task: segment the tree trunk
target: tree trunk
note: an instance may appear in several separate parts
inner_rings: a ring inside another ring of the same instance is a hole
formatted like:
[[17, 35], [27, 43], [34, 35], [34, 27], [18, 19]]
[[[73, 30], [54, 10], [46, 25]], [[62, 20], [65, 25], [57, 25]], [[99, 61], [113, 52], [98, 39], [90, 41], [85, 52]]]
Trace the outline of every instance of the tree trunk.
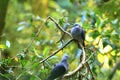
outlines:
[[5, 24], [5, 20], [7, 9], [8, 4], [9, 0], [0, 0], [0, 37], [2, 34], [2, 32], [4, 28]]

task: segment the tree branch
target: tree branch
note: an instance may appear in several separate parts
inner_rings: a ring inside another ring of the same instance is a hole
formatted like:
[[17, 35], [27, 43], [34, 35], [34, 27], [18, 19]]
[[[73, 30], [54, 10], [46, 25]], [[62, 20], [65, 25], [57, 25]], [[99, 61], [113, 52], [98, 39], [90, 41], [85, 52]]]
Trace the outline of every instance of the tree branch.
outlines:
[[29, 49], [36, 38], [37, 36], [38, 38], [38, 34], [39, 35], [42, 28], [42, 26], [40, 26], [40, 28], [35, 35], [35, 36], [28, 45], [24, 50], [25, 55], [26, 54], [28, 50]]
[[117, 62], [113, 68], [111, 73], [110, 74], [108, 78], [108, 80], [112, 80], [113, 77], [116, 71], [120, 65], [120, 62]]
[[81, 62], [76, 69], [71, 72], [69, 72], [69, 73], [64, 75], [64, 79], [65, 78], [69, 77], [77, 73], [82, 67], [85, 63], [86, 55], [83, 45], [82, 46], [80, 42], [80, 45], [82, 49], [83, 53], [83, 57], [81, 58], [83, 58]]
[[73, 42], [73, 39], [70, 40], [61, 48], [56, 51], [46, 58], [40, 61], [40, 63], [44, 62], [48, 59], [56, 54], [69, 44], [72, 40]]
[[49, 19], [55, 23], [58, 29], [62, 32], [67, 34], [72, 38], [71, 34], [63, 29], [53, 18], [49, 16], [48, 18], [47, 16], [46, 23], [48, 19]]
[[92, 80], [96, 80], [95, 79], [91, 70], [90, 69], [89, 64], [87, 63], [91, 57], [92, 57], [94, 53], [91, 54], [87, 60], [86, 61], [86, 56], [85, 49], [81, 44], [80, 42], [81, 49], [82, 47], [83, 54], [82, 61], [81, 62], [76, 69], [71, 72], [70, 71], [67, 75], [66, 73], [63, 78], [67, 78], [74, 75], [79, 71], [81, 70], [79, 69], [83, 69], [82, 68], [86, 63], [86, 65], [88, 69], [88, 72], [89, 70], [92, 76]]
[[87, 61], [86, 63], [85, 63], [88, 69], [91, 74], [92, 78], [92, 80], [95, 80], [94, 76], [92, 72], [88, 63]]

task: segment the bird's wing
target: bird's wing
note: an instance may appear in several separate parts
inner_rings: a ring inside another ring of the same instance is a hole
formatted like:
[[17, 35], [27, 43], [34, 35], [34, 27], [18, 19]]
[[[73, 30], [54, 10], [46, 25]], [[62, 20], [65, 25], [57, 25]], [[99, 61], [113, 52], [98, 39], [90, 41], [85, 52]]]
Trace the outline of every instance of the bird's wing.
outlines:
[[58, 77], [63, 75], [64, 73], [65, 75], [66, 70], [64, 66], [65, 65], [59, 64], [57, 64], [51, 72], [50, 77], [49, 75], [49, 79], [56, 79]]
[[81, 36], [84, 41], [85, 39], [85, 31], [83, 30], [81, 30]]

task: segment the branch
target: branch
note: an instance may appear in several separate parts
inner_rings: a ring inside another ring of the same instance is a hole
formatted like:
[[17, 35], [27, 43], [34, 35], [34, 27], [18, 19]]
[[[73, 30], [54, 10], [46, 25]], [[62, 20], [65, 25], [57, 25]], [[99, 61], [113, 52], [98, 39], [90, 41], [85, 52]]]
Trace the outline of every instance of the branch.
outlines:
[[82, 68], [86, 63], [86, 65], [92, 76], [92, 79], [94, 80], [95, 79], [92, 73], [92, 71], [91, 71], [89, 66], [87, 62], [88, 62], [91, 57], [92, 57], [94, 53], [91, 54], [87, 60], [86, 61], [86, 57], [85, 48], [80, 44], [81, 47], [83, 52], [83, 58], [81, 62], [78, 66], [74, 71], [70, 72], [69, 73], [64, 75], [64, 79], [65, 78], [69, 77], [75, 74], [81, 69], [82, 69]]
[[73, 39], [70, 40], [61, 48], [56, 51], [46, 58], [40, 61], [40, 63], [44, 62], [48, 59], [56, 54], [69, 44], [72, 40], [73, 42]]
[[61, 41], [62, 41], [63, 37], [64, 39], [65, 34], [64, 32], [62, 36], [57, 42], [57, 43]]
[[111, 73], [108, 78], [108, 80], [112, 80], [113, 77], [116, 71], [120, 65], [120, 62], [117, 62], [113, 68]]
[[86, 65], [92, 76], [92, 80], [95, 80], [94, 76], [92, 72], [88, 63], [89, 59], [93, 56], [94, 52], [90, 55], [90, 56], [85, 62]]
[[48, 19], [49, 19], [55, 23], [58, 29], [62, 32], [67, 34], [72, 38], [71, 34], [63, 29], [53, 18], [49, 16], [48, 18], [47, 16], [46, 23]]
[[89, 61], [92, 56], [93, 56], [95, 52], [93, 52], [85, 62], [85, 63]]
[[94, 76], [92, 72], [88, 63], [88, 62], [93, 55], [94, 55], [95, 51], [94, 51], [85, 62], [86, 65], [92, 76], [92, 80], [95, 80]]
[[64, 78], [69, 77], [77, 73], [82, 67], [85, 63], [86, 55], [83, 45], [82, 46], [80, 42], [81, 49], [82, 47], [83, 54], [83, 58], [81, 62], [78, 66], [74, 71], [70, 72], [69, 73], [64, 75]]
[[[0, 74], [1, 79], [3, 76], [3, 79], [6, 78], [4, 79], [11, 80], [10, 78], [1, 73]], [[1, 76], [2, 76], [2, 77], [1, 78]]]
[[94, 76], [92, 72], [88, 63], [87, 61], [86, 64], [86, 65], [91, 74], [92, 78], [92, 80], [95, 80]]
[[40, 28], [35, 35], [35, 36], [28, 45], [24, 50], [24, 53], [27, 53], [28, 49], [29, 49], [36, 38], [37, 36], [38, 38], [38, 34], [39, 35], [42, 28], [42, 26], [40, 26]]
[[86, 71], [84, 73], [80, 73], [85, 77], [88, 73], [88, 69], [86, 65]]

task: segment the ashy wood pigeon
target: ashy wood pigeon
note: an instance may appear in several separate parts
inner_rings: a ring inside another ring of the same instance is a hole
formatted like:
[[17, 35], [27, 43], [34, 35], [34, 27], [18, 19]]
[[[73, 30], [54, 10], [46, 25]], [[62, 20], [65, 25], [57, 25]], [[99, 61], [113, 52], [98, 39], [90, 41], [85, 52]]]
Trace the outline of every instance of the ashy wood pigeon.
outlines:
[[[85, 42], [84, 44], [85, 38], [85, 32], [79, 24], [74, 24], [72, 29], [71, 30], [71, 34], [74, 40], [76, 40], [76, 41], [81, 43], [83, 46], [84, 48], [85, 46]], [[79, 44], [78, 47], [80, 47]]]
[[68, 58], [68, 56], [69, 55], [65, 54], [64, 55], [62, 58], [61, 62], [55, 65], [51, 72], [49, 76], [46, 80], [53, 80], [59, 77], [62, 77], [68, 70], [68, 66], [69, 66], [67, 62]]

